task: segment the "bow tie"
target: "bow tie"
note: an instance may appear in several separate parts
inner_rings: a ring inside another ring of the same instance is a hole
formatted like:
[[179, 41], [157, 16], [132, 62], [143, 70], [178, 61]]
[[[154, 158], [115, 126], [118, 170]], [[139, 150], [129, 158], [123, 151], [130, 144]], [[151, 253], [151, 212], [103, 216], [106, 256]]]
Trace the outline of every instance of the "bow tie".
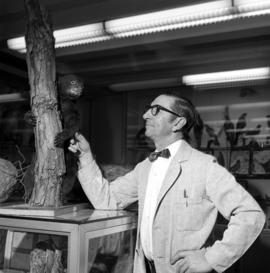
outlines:
[[158, 157], [168, 158], [170, 157], [170, 153], [169, 149], [165, 149], [163, 150], [158, 152], [154, 152], [150, 153], [148, 157], [150, 161], [151, 162], [155, 161]]

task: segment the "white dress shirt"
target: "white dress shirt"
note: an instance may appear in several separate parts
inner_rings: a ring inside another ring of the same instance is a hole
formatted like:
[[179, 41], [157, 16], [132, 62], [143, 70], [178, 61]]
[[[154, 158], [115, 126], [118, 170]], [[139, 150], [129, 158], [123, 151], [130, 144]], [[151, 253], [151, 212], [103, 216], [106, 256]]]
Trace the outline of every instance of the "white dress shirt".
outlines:
[[150, 260], [153, 260], [152, 237], [152, 231], [154, 214], [156, 209], [157, 201], [158, 196], [166, 173], [172, 159], [181, 145], [181, 139], [166, 147], [169, 149], [171, 156], [167, 159], [168, 158], [159, 157], [153, 162], [149, 173], [145, 199], [141, 225], [141, 241], [145, 256]]

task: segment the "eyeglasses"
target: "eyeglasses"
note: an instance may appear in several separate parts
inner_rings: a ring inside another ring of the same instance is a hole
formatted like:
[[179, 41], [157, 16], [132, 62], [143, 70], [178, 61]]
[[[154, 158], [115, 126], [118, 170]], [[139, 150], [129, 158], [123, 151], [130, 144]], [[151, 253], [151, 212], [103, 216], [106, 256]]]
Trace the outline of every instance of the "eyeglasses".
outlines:
[[160, 105], [147, 105], [145, 108], [145, 112], [148, 112], [146, 111], [151, 110], [151, 114], [154, 116], [158, 115], [158, 114], [160, 111], [161, 110], [165, 111], [179, 117], [181, 117], [180, 115]]

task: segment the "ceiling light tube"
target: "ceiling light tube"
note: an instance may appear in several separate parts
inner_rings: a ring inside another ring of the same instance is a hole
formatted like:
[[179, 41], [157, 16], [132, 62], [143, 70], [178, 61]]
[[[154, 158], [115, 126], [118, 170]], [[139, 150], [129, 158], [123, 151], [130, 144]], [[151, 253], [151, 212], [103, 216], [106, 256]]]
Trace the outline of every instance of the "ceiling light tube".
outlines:
[[266, 79], [270, 78], [270, 68], [268, 67], [262, 67], [260, 68], [256, 68], [239, 70], [227, 71], [208, 73], [189, 75], [183, 76], [182, 79], [183, 83], [187, 85], [197, 86], [206, 85], [235, 82], [248, 81], [253, 81]]
[[[257, 0], [255, 5], [253, 0], [235, 0], [233, 7], [231, 1], [227, 0], [214, 1], [171, 9], [128, 17], [121, 18], [92, 24], [63, 29], [54, 31], [55, 43], [55, 48], [66, 47], [99, 42], [114, 39], [148, 34], [162, 31], [166, 31], [191, 27], [233, 20], [243, 18], [270, 14], [270, 4], [269, 0]], [[9, 48], [21, 52], [26, 52], [24, 36], [17, 38], [9, 39], [7, 43]]]
[[201, 4], [194, 5], [161, 11], [148, 13], [135, 16], [128, 17], [112, 20], [106, 21], [106, 28], [110, 32], [114, 34], [145, 29], [156, 27], [160, 27], [166, 25], [171, 25], [203, 19], [208, 18], [221, 16], [229, 14], [231, 8], [227, 1], [223, 0], [224, 1], [214, 1]]
[[[75, 27], [58, 30], [54, 31], [53, 34], [55, 38], [55, 48], [71, 46], [90, 43], [103, 41], [111, 38], [105, 33], [104, 28], [102, 23], [97, 23]], [[20, 52], [25, 52], [25, 48], [26, 46], [24, 37], [20, 37], [16, 38], [10, 39], [7, 42], [10, 49], [16, 50]]]
[[257, 1], [251, 0], [234, 0], [234, 4], [237, 8], [239, 12], [248, 12], [257, 10], [262, 10], [269, 9], [270, 7], [270, 1], [268, 0], [255, 0]]
[[175, 30], [179, 29], [183, 29], [191, 27], [195, 27], [203, 25], [207, 25], [215, 23], [219, 23], [229, 21], [236, 19], [240, 19], [258, 16], [266, 15], [270, 15], [270, 9], [266, 9], [268, 10], [254, 11], [248, 12], [244, 14], [235, 14], [227, 15], [216, 17], [200, 19], [197, 20], [184, 22], [168, 24], [160, 25], [162, 24], [157, 24], [154, 26], [146, 28], [138, 29], [131, 29], [127, 31], [123, 31], [119, 32], [115, 31], [115, 29], [110, 28], [110, 22], [106, 22], [106, 27], [111, 34], [113, 34], [113, 38], [123, 38], [136, 36], [165, 31]]
[[131, 82], [118, 83], [112, 84], [110, 85], [110, 89], [117, 92], [118, 90], [119, 92], [126, 91], [130, 91], [146, 89], [167, 87], [178, 86], [181, 84], [180, 80], [176, 78], [167, 78], [165, 79], [160, 79], [150, 80]]
[[24, 36], [22, 37], [13, 38], [8, 40], [7, 41], [8, 48], [12, 49], [13, 50], [19, 51], [20, 53], [24, 53], [26, 51], [26, 47], [25, 40]]
[[24, 101], [27, 99], [23, 97], [21, 93], [11, 93], [9, 94], [1, 94], [0, 97], [0, 103], [14, 102], [15, 100], [15, 102]]

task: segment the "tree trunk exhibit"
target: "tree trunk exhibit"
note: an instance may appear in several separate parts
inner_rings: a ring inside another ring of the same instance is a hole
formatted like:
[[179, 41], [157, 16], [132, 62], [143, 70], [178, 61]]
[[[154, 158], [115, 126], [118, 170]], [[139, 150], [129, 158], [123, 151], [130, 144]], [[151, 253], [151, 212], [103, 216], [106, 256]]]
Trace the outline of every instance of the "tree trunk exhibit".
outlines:
[[29, 82], [30, 86], [31, 110], [36, 118], [36, 125], [34, 129], [36, 154], [34, 173], [34, 186], [31, 197], [29, 201], [29, 206], [58, 207], [62, 205], [61, 191], [62, 177], [65, 172], [64, 151], [60, 148], [54, 147], [54, 138], [56, 134], [62, 130], [62, 126], [58, 109], [56, 81], [55, 54], [55, 43], [51, 24], [47, 12], [41, 8], [38, 0], [24, 0], [27, 15], [26, 44], [27, 52], [26, 56], [28, 69]]

